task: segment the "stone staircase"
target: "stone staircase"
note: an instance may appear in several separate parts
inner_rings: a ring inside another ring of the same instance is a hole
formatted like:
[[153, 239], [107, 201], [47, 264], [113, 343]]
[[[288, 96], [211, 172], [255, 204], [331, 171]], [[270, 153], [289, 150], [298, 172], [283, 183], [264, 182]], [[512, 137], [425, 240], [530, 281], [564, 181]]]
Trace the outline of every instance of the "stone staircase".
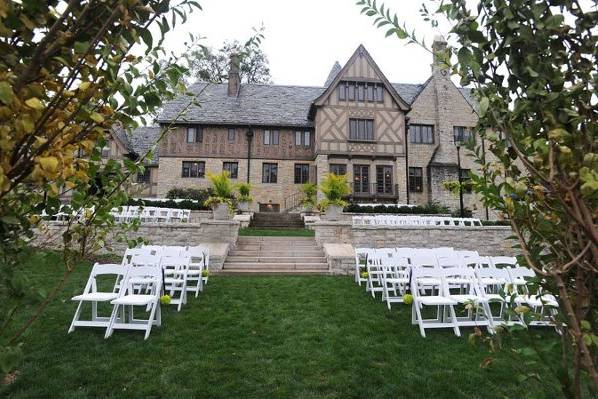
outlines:
[[299, 213], [286, 213], [264, 212], [255, 212], [249, 227], [257, 228], [278, 229], [298, 229], [305, 228], [304, 222]]
[[328, 274], [328, 265], [322, 248], [317, 245], [313, 237], [278, 237], [256, 236], [242, 236], [238, 238], [236, 247], [230, 251], [224, 263], [223, 268], [220, 274], [269, 275], [283, 274], [290, 275]]

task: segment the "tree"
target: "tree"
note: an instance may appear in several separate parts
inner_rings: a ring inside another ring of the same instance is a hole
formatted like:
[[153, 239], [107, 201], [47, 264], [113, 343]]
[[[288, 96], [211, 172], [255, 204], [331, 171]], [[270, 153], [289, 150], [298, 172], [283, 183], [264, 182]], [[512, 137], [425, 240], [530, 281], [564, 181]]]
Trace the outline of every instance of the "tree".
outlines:
[[202, 46], [191, 52], [189, 59], [189, 78], [192, 80], [200, 80], [215, 83], [222, 83], [228, 81], [228, 75], [230, 60], [233, 54], [238, 55], [240, 60], [239, 71], [240, 78], [242, 83], [269, 83], [271, 78], [269, 65], [267, 57], [259, 45], [263, 36], [263, 28], [256, 31], [254, 36], [244, 44], [242, 44], [236, 40], [231, 42], [227, 41], [217, 51], [210, 47]]
[[[146, 120], [165, 100], [185, 90], [180, 81], [185, 69], [176, 63], [178, 57], [168, 56], [162, 45], [165, 36], [174, 26], [186, 21], [188, 13], [201, 7], [195, 0], [181, 0], [172, 6], [168, 0], [84, 0], [16, 1], [0, 0], [0, 368], [5, 374], [14, 368], [20, 356], [19, 343], [23, 335], [62, 287], [80, 257], [103, 245], [105, 235], [115, 225], [109, 210], [127, 201], [127, 193], [124, 187], [129, 176], [143, 170], [143, 161], [152, 151], [136, 160], [124, 159], [124, 165], [113, 160], [102, 162], [101, 152], [115, 126], [129, 131]], [[62, 234], [63, 244], [64, 273], [50, 293], [32, 292], [26, 271], [22, 269], [20, 259], [28, 242], [40, 225], [41, 214], [55, 215], [60, 209], [60, 198], [68, 194], [67, 206], [61, 209], [69, 216]], [[133, 49], [136, 44], [145, 49], [143, 55]]]
[[[473, 187], [486, 204], [508, 216], [522, 253], [521, 262], [534, 270], [540, 278], [539, 284], [547, 291], [558, 294], [560, 309], [556, 322], [562, 334], [562, 363], [555, 372], [562, 384], [565, 396], [582, 397], [584, 380], [590, 380], [590, 389], [598, 390], [597, 356], [598, 352], [596, 293], [598, 258], [597, 204], [598, 200], [598, 116], [597, 93], [598, 37], [594, 31], [598, 23], [598, 12], [573, 0], [515, 0], [481, 0], [474, 9], [464, 0], [442, 1], [432, 13], [424, 3], [420, 14], [436, 28], [441, 17], [450, 24], [449, 48], [434, 55], [460, 77], [462, 85], [474, 85], [479, 104], [478, 132], [490, 153], [488, 159], [479, 146], [471, 148], [482, 168], [483, 176], [472, 176]], [[386, 28], [386, 34], [428, 48], [422, 40], [383, 5], [378, 7], [375, 2], [362, 0], [357, 3], [365, 14], [375, 18], [375, 25]]]

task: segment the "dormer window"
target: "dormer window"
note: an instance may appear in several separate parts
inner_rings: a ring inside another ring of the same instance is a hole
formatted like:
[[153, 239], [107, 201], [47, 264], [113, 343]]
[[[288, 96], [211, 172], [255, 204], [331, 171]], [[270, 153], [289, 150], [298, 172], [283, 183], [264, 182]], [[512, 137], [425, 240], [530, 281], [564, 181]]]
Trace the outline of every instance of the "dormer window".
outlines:
[[187, 139], [187, 143], [201, 143], [203, 140], [203, 132], [201, 128], [202, 127], [189, 126], [191, 127], [187, 127], [186, 135]]
[[338, 86], [338, 97], [339, 101], [380, 102], [384, 102], [384, 87], [382, 83], [364, 82], [341, 81]]

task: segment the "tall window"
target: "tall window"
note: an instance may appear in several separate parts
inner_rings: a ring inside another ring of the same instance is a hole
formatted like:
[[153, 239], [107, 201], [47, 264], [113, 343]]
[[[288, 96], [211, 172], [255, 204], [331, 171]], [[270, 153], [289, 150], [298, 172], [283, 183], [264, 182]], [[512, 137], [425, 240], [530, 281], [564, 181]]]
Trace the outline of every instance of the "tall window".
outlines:
[[361, 82], [347, 81], [341, 81], [338, 86], [338, 99], [341, 101], [351, 101], [384, 102], [384, 87], [382, 83]]
[[205, 161], [182, 161], [182, 178], [203, 178], [205, 175]]
[[430, 144], [434, 143], [434, 125], [412, 124], [408, 126], [409, 128], [410, 143], [425, 144]]
[[147, 167], [146, 166], [143, 173], [138, 173], [137, 176], [137, 182], [140, 183], [150, 183], [151, 171], [151, 169]]
[[454, 140], [455, 144], [464, 144], [469, 141], [473, 139], [474, 139], [473, 133], [470, 128], [462, 126], [454, 126]]
[[310, 147], [311, 143], [311, 132], [309, 131], [295, 131], [295, 142], [296, 146], [301, 146]]
[[192, 126], [194, 127], [187, 127], [187, 133], [186, 135], [187, 139], [187, 143], [201, 143], [203, 140], [203, 131], [201, 127], [196, 127]]
[[353, 140], [374, 141], [374, 134], [373, 127], [374, 123], [373, 119], [349, 119], [349, 138]]
[[423, 192], [423, 171], [421, 167], [409, 167], [409, 192]]
[[294, 171], [294, 183], [297, 184], [303, 184], [308, 182], [309, 180], [309, 165], [307, 164], [295, 164]]
[[277, 183], [277, 172], [278, 167], [276, 163], [263, 163], [262, 183]]
[[230, 143], [234, 143], [236, 138], [236, 129], [234, 128], [229, 128], [228, 131], [228, 142]]
[[472, 183], [469, 169], [460, 169], [460, 176], [463, 187], [463, 192], [467, 193], [471, 193], [472, 191]]
[[347, 171], [347, 169], [346, 164], [330, 164], [330, 166], [329, 170], [331, 174], [340, 175], [346, 175]]
[[223, 162], [223, 171], [225, 171], [229, 173], [230, 178], [234, 179], [238, 178], [238, 162]]
[[264, 130], [263, 135], [263, 144], [266, 145], [278, 145], [279, 143], [279, 131], [277, 130]]

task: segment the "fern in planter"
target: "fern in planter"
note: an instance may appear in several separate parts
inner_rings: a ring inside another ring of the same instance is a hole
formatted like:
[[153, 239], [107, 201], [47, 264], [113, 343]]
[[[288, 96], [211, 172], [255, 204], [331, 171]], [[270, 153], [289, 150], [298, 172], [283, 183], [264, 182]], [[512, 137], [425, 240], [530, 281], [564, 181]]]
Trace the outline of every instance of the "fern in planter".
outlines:
[[211, 184], [212, 194], [203, 204], [208, 207], [213, 207], [219, 204], [226, 204], [230, 209], [234, 209], [233, 199], [234, 199], [233, 193], [234, 187], [229, 177], [229, 173], [225, 171], [218, 174], [210, 173], [208, 171], [207, 177]]
[[329, 173], [325, 176], [320, 185], [320, 189], [326, 198], [319, 203], [320, 209], [324, 210], [330, 206], [333, 205], [343, 208], [349, 203], [343, 199], [350, 194], [350, 189], [346, 175], [338, 175]]

